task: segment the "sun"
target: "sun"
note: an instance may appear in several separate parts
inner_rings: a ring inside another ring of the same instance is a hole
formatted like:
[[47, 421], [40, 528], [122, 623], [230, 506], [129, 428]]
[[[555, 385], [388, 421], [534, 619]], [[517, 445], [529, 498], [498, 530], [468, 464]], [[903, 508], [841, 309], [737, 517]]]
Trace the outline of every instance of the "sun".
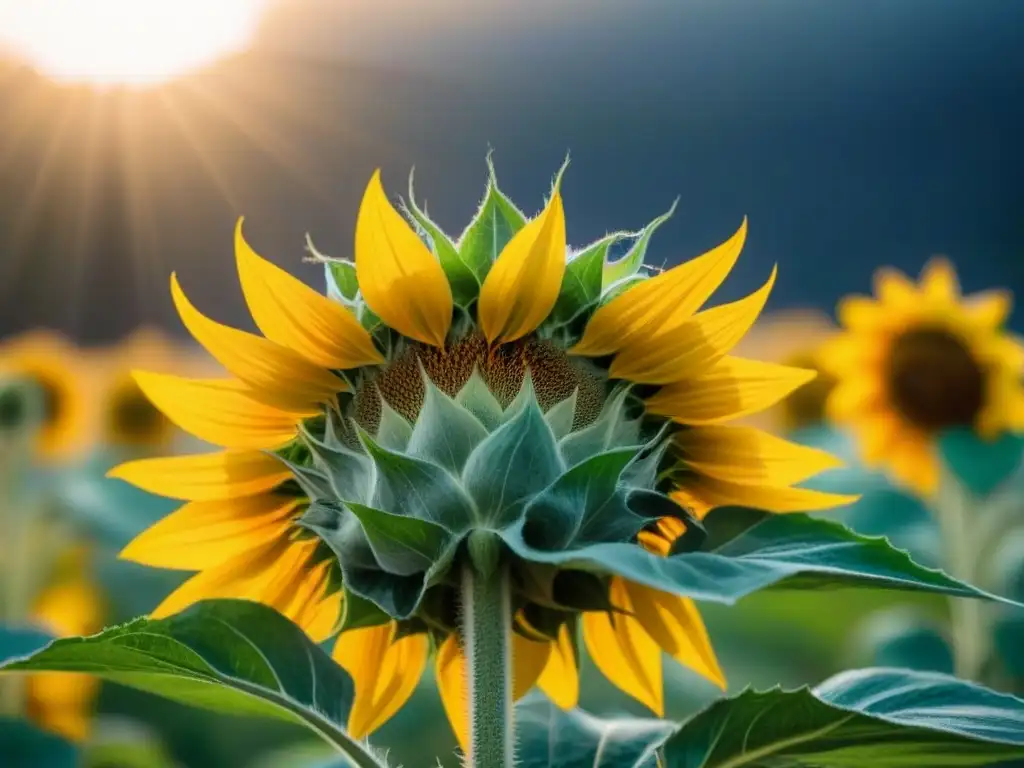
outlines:
[[110, 85], [146, 86], [160, 84], [246, 48], [252, 39], [269, 0], [0, 0], [0, 52], [10, 53], [55, 80]]

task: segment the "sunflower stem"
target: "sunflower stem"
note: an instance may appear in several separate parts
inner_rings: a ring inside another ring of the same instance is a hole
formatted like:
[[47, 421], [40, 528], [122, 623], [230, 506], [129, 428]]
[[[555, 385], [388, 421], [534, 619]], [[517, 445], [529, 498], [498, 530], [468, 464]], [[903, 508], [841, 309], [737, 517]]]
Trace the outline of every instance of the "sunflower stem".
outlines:
[[[939, 492], [930, 499], [930, 505], [941, 532], [946, 558], [946, 570], [954, 577], [970, 584], [976, 584], [981, 575], [982, 560], [984, 556], [971, 513], [975, 506], [972, 497], [960, 483], [947, 475]], [[967, 680], [981, 681], [990, 651], [987, 608], [980, 599], [951, 597], [950, 602], [951, 633], [954, 657], [954, 669], [957, 676]]]
[[511, 768], [514, 756], [511, 637], [511, 603], [507, 564], [501, 560], [496, 544], [485, 535], [475, 537], [470, 537], [470, 557], [462, 572], [463, 638], [468, 675], [470, 739], [469, 765], [473, 768]]

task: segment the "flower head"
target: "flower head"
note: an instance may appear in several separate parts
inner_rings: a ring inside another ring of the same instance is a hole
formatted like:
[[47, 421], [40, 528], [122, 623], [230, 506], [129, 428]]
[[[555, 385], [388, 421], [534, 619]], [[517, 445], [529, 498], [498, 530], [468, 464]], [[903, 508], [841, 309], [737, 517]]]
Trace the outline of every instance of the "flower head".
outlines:
[[[238, 230], [235, 248], [243, 291], [261, 337], [222, 325], [199, 313], [173, 278], [173, 295], [185, 325], [233, 377], [201, 381], [138, 373], [139, 387], [179, 426], [226, 449], [218, 454], [134, 462], [114, 474], [149, 490], [190, 502], [129, 545], [124, 556], [150, 564], [200, 571], [156, 610], [160, 616], [210, 596], [246, 597], [272, 604], [320, 640], [340, 629], [334, 655], [355, 679], [357, 698], [348, 723], [356, 737], [375, 729], [403, 705], [436, 647], [437, 678], [448, 715], [464, 744], [467, 729], [457, 573], [459, 565], [488, 551], [507, 562], [510, 576], [515, 695], [537, 684], [564, 708], [577, 701], [577, 629], [604, 673], [621, 688], [660, 713], [663, 707], [659, 648], [720, 686], [725, 684], [694, 602], [634, 583], [614, 572], [561, 566], [552, 556], [576, 548], [609, 544], [663, 555], [691, 548], [701, 535], [700, 519], [712, 508], [739, 504], [780, 512], [827, 508], [850, 500], [796, 486], [836, 462], [828, 455], [728, 421], [772, 406], [815, 374], [729, 354], [762, 310], [775, 278], [774, 270], [762, 288], [736, 303], [701, 309], [738, 259], [746, 234], [745, 221], [730, 239], [699, 258], [654, 275], [641, 264], [649, 238], [664, 216], [640, 233], [615, 233], [577, 252], [568, 252], [559, 177], [541, 214], [529, 220], [497, 189], [493, 171], [478, 216], [457, 241], [451, 240], [409, 199], [406, 219], [393, 207], [374, 173], [357, 217], [354, 262], [327, 259], [329, 298], [318, 294], [254, 252]], [[610, 245], [628, 238], [634, 247], [619, 261], [607, 260]]]
[[0, 375], [23, 379], [40, 393], [42, 416], [37, 443], [38, 454], [45, 460], [66, 460], [76, 457], [88, 446], [90, 439], [86, 383], [88, 374], [78, 351], [60, 335], [44, 331], [34, 331], [0, 342]]
[[1007, 431], [1024, 431], [1024, 346], [1002, 329], [1011, 307], [1010, 294], [996, 291], [963, 298], [952, 266], [944, 259], [933, 259], [923, 270], [919, 285], [893, 269], [879, 270], [875, 280], [875, 297], [852, 296], [839, 303], [838, 316], [844, 331], [822, 349], [819, 362], [838, 381], [827, 405], [830, 418], [854, 430], [865, 462], [871, 465], [884, 464], [901, 483], [925, 495], [937, 491], [940, 467], [935, 439], [947, 429], [969, 428], [985, 439]]
[[[104, 604], [97, 587], [87, 578], [88, 554], [82, 547], [72, 547], [60, 558], [50, 583], [36, 598], [32, 612], [32, 622], [56, 637], [84, 635], [99, 631], [103, 625]], [[98, 678], [74, 673], [51, 672], [29, 675], [26, 685], [27, 716], [41, 728], [76, 741], [84, 739], [89, 733], [91, 712], [99, 687]]]

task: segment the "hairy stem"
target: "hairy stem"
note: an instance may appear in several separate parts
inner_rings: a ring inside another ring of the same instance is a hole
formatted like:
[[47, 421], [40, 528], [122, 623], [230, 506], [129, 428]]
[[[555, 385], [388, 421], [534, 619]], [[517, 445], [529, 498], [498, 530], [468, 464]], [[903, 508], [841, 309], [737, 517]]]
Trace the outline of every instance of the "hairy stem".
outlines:
[[511, 768], [514, 754], [511, 639], [511, 608], [507, 566], [502, 562], [482, 563], [477, 557], [463, 567], [462, 580], [463, 633], [469, 687], [470, 743], [469, 765], [475, 768]]
[[[947, 482], [929, 502], [941, 532], [946, 556], [946, 570], [954, 577], [974, 585], [979, 579], [984, 554], [971, 519], [973, 506], [971, 496], [957, 483]], [[950, 600], [951, 629], [956, 675], [964, 679], [980, 681], [990, 652], [987, 608], [981, 600], [953, 596]]]

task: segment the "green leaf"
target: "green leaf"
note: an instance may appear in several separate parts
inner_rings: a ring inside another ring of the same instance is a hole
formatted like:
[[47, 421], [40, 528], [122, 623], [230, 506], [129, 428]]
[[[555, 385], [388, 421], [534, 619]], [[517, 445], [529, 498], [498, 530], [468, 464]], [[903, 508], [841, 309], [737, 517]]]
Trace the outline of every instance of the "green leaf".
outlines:
[[488, 156], [489, 179], [484, 199], [473, 219], [459, 239], [458, 246], [459, 257], [475, 274], [482, 285], [491, 266], [514, 234], [525, 226], [526, 217], [498, 187], [493, 165]]
[[629, 232], [617, 232], [608, 235], [585, 248], [571, 257], [567, 263], [564, 277], [558, 298], [552, 312], [551, 319], [558, 323], [570, 321], [583, 309], [597, 302], [601, 295], [604, 269], [609, 248], [617, 242], [630, 236]]
[[575, 421], [576, 411], [579, 389], [577, 388], [570, 396], [550, 407], [544, 415], [557, 441], [561, 440], [569, 434]]
[[737, 510], [722, 508], [704, 520], [711, 534], [703, 551], [687, 552], [664, 558], [651, 554], [636, 544], [604, 543], [547, 552], [531, 547], [520, 524], [500, 531], [505, 541], [521, 557], [536, 562], [606, 574], [618, 574], [631, 581], [664, 591], [700, 600], [729, 604], [768, 587], [818, 589], [854, 586], [937, 593], [967, 597], [1002, 600], [940, 572], [916, 564], [907, 553], [894, 548], [886, 539], [864, 537], [839, 524], [798, 514], [774, 515], [761, 513], [760, 521], [731, 537], [723, 536], [720, 529]]
[[428, 572], [442, 556], [452, 538], [450, 533], [435, 523], [406, 515], [396, 515], [358, 504], [350, 503], [346, 505], [361, 522], [374, 553], [382, 568], [392, 573], [403, 576]]
[[377, 469], [377, 480], [371, 505], [386, 512], [418, 518], [443, 527], [451, 532], [460, 532], [469, 528], [476, 516], [473, 502], [454, 477], [442, 467], [434, 463], [389, 450], [374, 441], [363, 432], [361, 438]]
[[664, 745], [665, 768], [728, 768], [782, 766], [793, 768], [894, 768], [990, 765], [1024, 755], [1024, 701], [942, 674], [890, 669], [869, 669], [842, 673], [812, 690], [745, 692], [736, 697], [716, 702], [681, 727]]
[[415, 199], [414, 188], [414, 171], [411, 169], [409, 179], [409, 201], [406, 212], [425, 237], [442, 266], [451, 287], [454, 302], [460, 306], [467, 306], [479, 296], [480, 283], [477, 276], [460, 254], [459, 250], [447, 235], [419, 207]]
[[424, 375], [425, 394], [423, 403], [406, 450], [409, 455], [439, 464], [457, 475], [461, 472], [474, 448], [487, 437], [488, 431], [477, 417], [436, 387], [429, 376]]
[[381, 410], [379, 425], [374, 439], [378, 444], [387, 449], [395, 451], [404, 451], [411, 438], [413, 427], [406, 419], [389, 405], [385, 399], [380, 396]]
[[465, 409], [474, 415], [485, 427], [489, 432], [497, 429], [503, 422], [504, 412], [500, 403], [489, 389], [478, 368], [474, 368], [473, 372], [467, 382], [455, 397], [455, 401]]
[[339, 633], [354, 629], [378, 626], [389, 623], [393, 618], [374, 603], [351, 591], [346, 591], [342, 605], [342, 616], [338, 627]]
[[360, 768], [375, 768], [382, 764], [346, 734], [344, 727], [354, 696], [354, 685], [347, 673], [305, 635], [302, 630], [268, 606], [240, 600], [203, 601], [168, 619], [137, 619], [90, 637], [59, 639], [27, 658], [0, 665], [2, 670], [82, 672], [188, 704], [231, 714], [269, 717], [306, 726], [330, 742]]
[[71, 743], [37, 728], [25, 721], [0, 717], [0, 754], [4, 768], [76, 768], [79, 764], [79, 756], [77, 747]]
[[652, 719], [631, 718], [601, 719], [579, 710], [565, 712], [541, 697], [532, 697], [518, 706], [516, 712], [517, 733], [516, 766], [520, 768], [656, 768], [656, 750], [674, 730], [673, 723]]
[[326, 477], [333, 492], [333, 497], [343, 501], [365, 502], [370, 498], [373, 481], [373, 461], [365, 454], [352, 450], [341, 439], [329, 421], [324, 440], [319, 440], [302, 427], [303, 438], [309, 450], [315, 467]]
[[641, 442], [639, 419], [629, 419], [627, 411], [627, 402], [631, 392], [628, 387], [622, 386], [615, 391], [605, 403], [599, 416], [593, 423], [582, 429], [569, 434], [559, 442], [559, 449], [565, 464], [570, 467], [591, 457], [617, 447], [636, 446]]
[[[165, 748], [157, 739], [156, 735], [145, 728], [129, 721], [105, 721], [101, 719], [88, 740], [83, 759], [84, 768], [175, 768], [175, 764]], [[328, 748], [319, 742], [321, 749]]]
[[602, 292], [606, 292], [615, 285], [636, 275], [643, 265], [649, 241], [657, 229], [674, 214], [678, 201], [676, 199], [668, 211], [655, 219], [636, 235], [636, 241], [627, 253], [620, 260], [604, 265], [602, 280]]
[[559, 477], [528, 504], [524, 513], [525, 523], [524, 534], [534, 547], [550, 550], [560, 550], [571, 544], [577, 545], [605, 541], [630, 541], [645, 524], [645, 519], [633, 513], [627, 505], [628, 489], [620, 487], [619, 478], [636, 455], [636, 450], [626, 448], [598, 454], [573, 467]]
[[994, 440], [983, 440], [971, 429], [959, 428], [944, 432], [939, 439], [939, 448], [944, 461], [961, 483], [977, 496], [986, 497], [998, 488], [1021, 466], [1024, 455], [1024, 436], [1006, 433]]
[[554, 437], [536, 401], [531, 401], [517, 416], [503, 425], [480, 443], [470, 456], [462, 473], [462, 483], [474, 501], [481, 522], [497, 528], [508, 525], [517, 518], [527, 502], [565, 471]]
[[359, 291], [359, 286], [354, 263], [350, 261], [325, 255], [318, 250], [311, 237], [307, 232], [305, 238], [307, 251], [311, 256], [311, 261], [323, 264], [328, 296], [350, 306], [356, 302]]

